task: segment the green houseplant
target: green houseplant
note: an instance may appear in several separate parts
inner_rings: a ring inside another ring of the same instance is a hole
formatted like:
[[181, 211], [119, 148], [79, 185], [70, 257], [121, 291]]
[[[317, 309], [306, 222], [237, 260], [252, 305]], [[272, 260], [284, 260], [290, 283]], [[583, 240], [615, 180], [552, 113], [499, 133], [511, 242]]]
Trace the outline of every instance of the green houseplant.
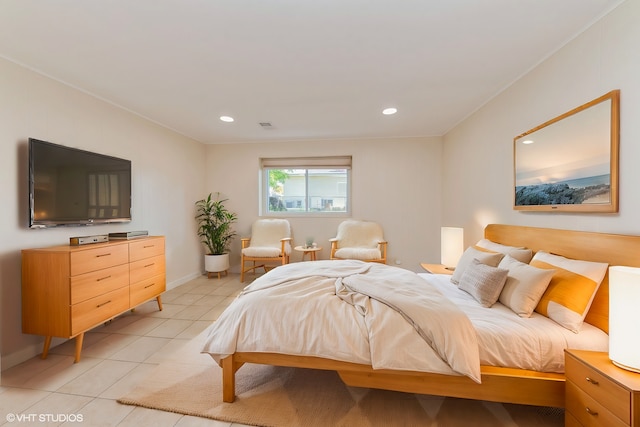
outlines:
[[229, 249], [232, 240], [236, 235], [232, 225], [236, 222], [238, 216], [234, 213], [229, 211], [224, 204], [228, 199], [220, 199], [220, 193], [216, 193], [215, 200], [210, 193], [207, 197], [196, 202], [197, 214], [195, 218], [198, 224], [198, 235], [206, 248], [205, 261], [205, 271], [210, 272], [219, 272], [226, 271], [229, 267]]

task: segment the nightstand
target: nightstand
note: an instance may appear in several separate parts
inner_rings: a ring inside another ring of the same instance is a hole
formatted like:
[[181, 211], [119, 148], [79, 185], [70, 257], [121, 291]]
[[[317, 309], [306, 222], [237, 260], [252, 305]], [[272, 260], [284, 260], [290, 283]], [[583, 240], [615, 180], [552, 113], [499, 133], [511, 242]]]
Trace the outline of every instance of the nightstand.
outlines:
[[565, 426], [602, 426], [613, 427], [622, 426], [640, 427], [640, 375], [617, 367], [610, 361], [607, 353], [577, 350], [565, 350], [565, 373], [566, 379], [565, 388]]
[[452, 275], [454, 270], [450, 269], [447, 269], [444, 265], [440, 264], [421, 263], [421, 267], [428, 272], [432, 274], [445, 274]]

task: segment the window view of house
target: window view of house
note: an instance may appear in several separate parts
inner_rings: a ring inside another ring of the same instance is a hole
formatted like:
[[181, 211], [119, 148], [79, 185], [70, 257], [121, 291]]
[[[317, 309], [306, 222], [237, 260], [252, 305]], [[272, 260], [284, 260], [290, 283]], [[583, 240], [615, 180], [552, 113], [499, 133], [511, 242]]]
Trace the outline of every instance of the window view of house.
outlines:
[[[284, 212], [295, 214], [320, 213], [347, 213], [349, 209], [349, 190], [350, 168], [344, 164], [335, 165], [336, 160], [332, 158], [322, 158], [320, 159], [297, 159], [300, 165], [291, 167], [284, 165], [283, 159], [263, 159], [263, 194], [265, 202], [265, 213], [275, 213], [280, 214]], [[295, 163], [296, 159], [287, 159], [289, 164]], [[276, 166], [270, 166], [271, 162]]]

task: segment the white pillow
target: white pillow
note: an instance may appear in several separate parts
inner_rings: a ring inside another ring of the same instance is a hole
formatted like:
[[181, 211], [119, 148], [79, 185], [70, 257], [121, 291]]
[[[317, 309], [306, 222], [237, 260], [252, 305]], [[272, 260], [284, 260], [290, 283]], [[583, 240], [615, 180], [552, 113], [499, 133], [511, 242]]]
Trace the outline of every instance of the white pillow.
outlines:
[[519, 247], [509, 246], [493, 242], [487, 239], [482, 239], [477, 242], [475, 246], [481, 248], [489, 250], [489, 251], [502, 253], [506, 255], [508, 254], [517, 260], [524, 263], [529, 263], [532, 258], [533, 254], [532, 250], [523, 247]]
[[472, 263], [473, 259], [476, 259], [482, 263], [494, 267], [496, 267], [504, 255], [500, 253], [494, 253], [482, 251], [471, 247], [469, 247], [462, 255], [457, 265], [451, 278], [451, 282], [457, 285], [467, 267]]
[[522, 317], [530, 317], [545, 291], [555, 271], [547, 269], [537, 268], [519, 261], [507, 254], [497, 267], [509, 270], [505, 284], [499, 297], [499, 301], [517, 314]]
[[471, 295], [484, 307], [491, 307], [498, 299], [507, 278], [508, 270], [494, 267], [486, 265], [474, 258], [471, 263], [464, 272], [458, 285], [461, 290], [465, 291]]

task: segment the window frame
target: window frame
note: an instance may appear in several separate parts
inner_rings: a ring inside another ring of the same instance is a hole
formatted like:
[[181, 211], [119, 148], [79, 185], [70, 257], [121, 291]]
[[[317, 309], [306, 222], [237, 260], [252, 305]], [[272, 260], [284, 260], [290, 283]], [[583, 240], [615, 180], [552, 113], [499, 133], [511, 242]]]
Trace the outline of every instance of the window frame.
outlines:
[[[260, 158], [260, 185], [259, 215], [266, 217], [350, 217], [352, 206], [351, 184], [352, 176], [352, 156], [324, 156], [320, 157], [299, 157], [277, 158]], [[309, 198], [309, 171], [314, 169], [344, 169], [346, 172], [346, 209], [343, 211], [313, 211], [309, 210], [308, 202]], [[304, 199], [307, 206], [305, 211], [269, 211], [269, 171], [275, 169], [304, 170]]]

